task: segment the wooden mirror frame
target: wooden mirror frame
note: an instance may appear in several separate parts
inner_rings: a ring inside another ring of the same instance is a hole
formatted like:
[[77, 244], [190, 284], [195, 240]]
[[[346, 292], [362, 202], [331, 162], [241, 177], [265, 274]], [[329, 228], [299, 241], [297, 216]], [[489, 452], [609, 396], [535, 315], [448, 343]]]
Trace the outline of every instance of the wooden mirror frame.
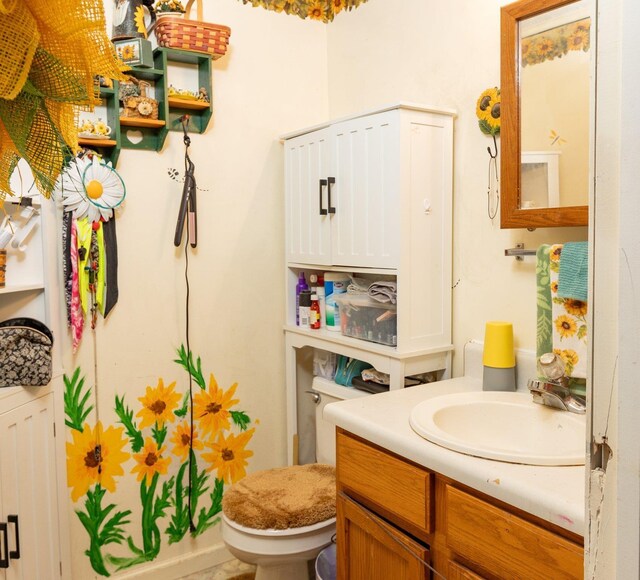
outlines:
[[521, 185], [521, 141], [520, 137], [521, 123], [520, 96], [519, 43], [519, 22], [522, 20], [577, 1], [578, 0], [520, 0], [501, 8], [501, 151], [502, 155], [501, 168], [501, 228], [526, 228], [531, 229], [545, 227], [588, 226], [588, 205], [533, 209], [520, 209]]

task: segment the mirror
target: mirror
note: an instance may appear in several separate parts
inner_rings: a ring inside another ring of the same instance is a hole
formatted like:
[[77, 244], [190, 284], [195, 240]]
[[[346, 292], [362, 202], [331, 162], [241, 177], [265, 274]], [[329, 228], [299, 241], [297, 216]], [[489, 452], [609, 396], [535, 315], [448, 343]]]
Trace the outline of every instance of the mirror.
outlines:
[[528, 228], [588, 225], [588, 208], [592, 125], [594, 38], [593, 0], [521, 0], [501, 9], [501, 228]]

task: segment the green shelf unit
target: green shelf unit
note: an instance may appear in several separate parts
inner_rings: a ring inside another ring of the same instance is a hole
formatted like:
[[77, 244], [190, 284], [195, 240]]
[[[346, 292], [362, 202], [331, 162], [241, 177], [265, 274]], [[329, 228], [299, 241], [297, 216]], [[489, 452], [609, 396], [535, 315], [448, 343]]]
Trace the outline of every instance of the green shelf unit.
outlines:
[[111, 128], [112, 132], [108, 139], [101, 140], [79, 139], [79, 143], [82, 147], [96, 151], [102, 156], [105, 161], [110, 161], [115, 168], [119, 157], [121, 145], [120, 126], [119, 119], [118, 86], [116, 81], [114, 81], [114, 88], [100, 87], [100, 97], [106, 110], [106, 122]]
[[146, 150], [161, 151], [164, 145], [168, 131], [166, 123], [167, 116], [166, 93], [166, 79], [165, 70], [161, 68], [151, 68], [133, 67], [126, 73], [136, 78], [153, 83], [154, 97], [158, 102], [158, 121], [165, 121], [163, 126], [150, 126], [152, 123], [145, 123], [146, 119], [128, 118], [125, 122], [124, 118], [119, 118], [119, 125], [122, 148], [140, 150]]
[[[198, 73], [198, 87], [183, 87], [192, 90], [199, 90], [202, 86], [207, 90], [210, 100], [208, 107], [194, 108], [192, 103], [170, 103], [167, 97], [167, 130], [172, 131], [182, 131], [181, 119], [185, 113], [190, 115], [189, 132], [204, 133], [212, 117], [212, 58], [208, 55], [190, 51], [166, 48], [157, 48], [154, 52], [154, 63], [156, 67], [168, 72], [170, 62], [182, 63], [196, 66]], [[166, 88], [168, 93], [169, 79], [166, 74], [165, 79]]]

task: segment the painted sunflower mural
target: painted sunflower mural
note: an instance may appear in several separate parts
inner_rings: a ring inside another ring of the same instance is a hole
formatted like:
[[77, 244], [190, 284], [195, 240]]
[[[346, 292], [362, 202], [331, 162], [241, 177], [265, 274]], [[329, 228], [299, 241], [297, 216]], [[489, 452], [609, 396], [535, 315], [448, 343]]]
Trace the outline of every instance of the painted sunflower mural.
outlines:
[[[181, 541], [189, 533], [193, 538], [219, 523], [224, 487], [245, 477], [248, 460], [254, 453], [247, 447], [255, 432], [251, 419], [244, 411], [236, 409], [239, 399], [235, 398], [237, 383], [225, 390], [220, 387], [212, 373], [206, 383], [199, 357], [195, 360], [182, 346], [175, 362], [187, 371], [199, 389], [193, 398], [193, 423], [190, 422], [189, 392], [179, 393], [175, 381], [167, 385], [161, 377], [156, 386], [147, 386], [145, 393], [132, 409], [124, 397], [116, 395], [114, 408], [120, 425], [104, 427], [100, 421], [93, 426], [85, 421], [94, 407], [90, 405], [91, 389], [86, 387], [79, 367], [71, 377], [65, 376], [65, 421], [71, 432], [71, 440], [67, 442], [67, 478], [72, 501], [81, 504], [75, 511], [88, 536], [89, 545], [85, 552], [95, 572], [103, 576], [155, 559], [159, 553], [164, 539], [169, 544]], [[109, 501], [108, 493], [115, 493], [119, 479], [127, 475], [134, 476], [140, 487], [141, 514], [139, 523], [133, 522], [132, 509]], [[140, 530], [134, 535], [132, 528]]]

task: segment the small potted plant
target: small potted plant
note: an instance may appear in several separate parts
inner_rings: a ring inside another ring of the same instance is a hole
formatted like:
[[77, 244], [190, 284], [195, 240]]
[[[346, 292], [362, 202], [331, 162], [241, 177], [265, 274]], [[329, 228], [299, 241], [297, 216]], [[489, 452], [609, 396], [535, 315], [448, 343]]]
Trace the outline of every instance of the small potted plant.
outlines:
[[157, 0], [154, 6], [158, 18], [164, 16], [172, 16], [177, 17], [182, 16], [185, 12], [185, 8], [180, 0]]

